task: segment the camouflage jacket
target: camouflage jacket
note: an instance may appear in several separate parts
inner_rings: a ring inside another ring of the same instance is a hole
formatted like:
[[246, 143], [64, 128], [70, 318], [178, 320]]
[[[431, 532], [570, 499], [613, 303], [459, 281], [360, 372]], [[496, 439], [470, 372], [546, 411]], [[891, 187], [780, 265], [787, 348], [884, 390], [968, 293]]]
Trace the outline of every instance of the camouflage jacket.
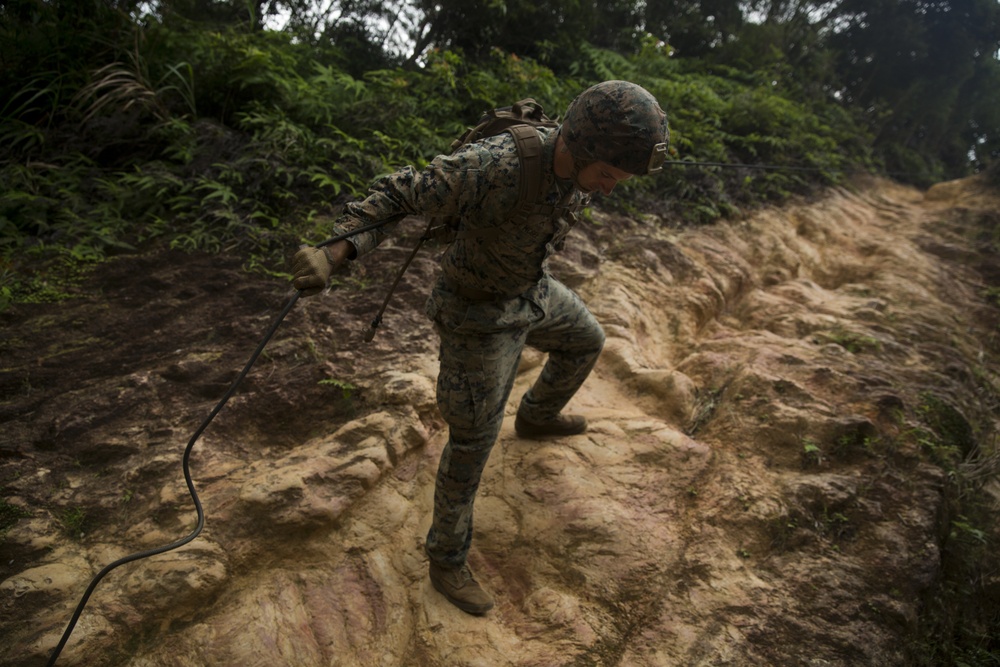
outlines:
[[[464, 147], [454, 154], [438, 156], [421, 172], [408, 167], [374, 181], [367, 199], [348, 204], [335, 226], [335, 233], [339, 233], [389, 218], [416, 215], [431, 217], [457, 216], [461, 218], [460, 231], [500, 228], [502, 234], [485, 237], [459, 238], [448, 247], [441, 261], [443, 282], [510, 297], [522, 295], [536, 302], [545, 296], [536, 293], [546, 270], [546, 260], [561, 244], [572, 226], [572, 220], [563, 215], [512, 220], [511, 215], [518, 201], [521, 168], [513, 136], [504, 133]], [[552, 170], [557, 130], [539, 128], [543, 140], [542, 173], [546, 195], [545, 204], [578, 207], [588, 202], [588, 197], [572, 186], [570, 181], [557, 178]], [[392, 223], [377, 230], [351, 237], [359, 258], [373, 250], [392, 230]]]

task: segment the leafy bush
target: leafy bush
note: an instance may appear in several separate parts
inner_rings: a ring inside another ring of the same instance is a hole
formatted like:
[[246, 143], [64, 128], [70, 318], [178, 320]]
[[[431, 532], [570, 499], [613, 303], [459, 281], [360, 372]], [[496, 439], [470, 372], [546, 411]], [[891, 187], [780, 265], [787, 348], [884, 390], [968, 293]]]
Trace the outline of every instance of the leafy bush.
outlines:
[[[619, 206], [651, 207], [679, 221], [704, 223], [753, 205], [836, 180], [844, 167], [869, 160], [850, 115], [826, 111], [821, 114], [781, 95], [766, 79], [731, 70], [675, 61], [665, 46], [648, 38], [637, 55], [626, 56], [584, 45], [577, 77], [559, 77], [539, 63], [494, 49], [486, 60], [474, 66], [454, 52], [432, 51], [421, 68], [374, 70], [357, 79], [346, 72], [336, 48], [311, 46], [284, 33], [167, 26], [155, 23], [136, 31], [128, 48], [91, 58], [86, 76], [32, 79], [7, 101], [0, 119], [0, 175], [8, 186], [0, 196], [0, 257], [9, 280], [4, 299], [16, 301], [38, 295], [36, 275], [27, 270], [61, 258], [84, 263], [156, 242], [187, 250], [235, 250], [247, 255], [252, 266], [273, 264], [303, 237], [313, 235], [316, 217], [332, 215], [345, 200], [362, 196], [373, 177], [406, 164], [424, 165], [484, 111], [531, 95], [556, 117], [583, 88], [601, 79], [620, 78], [637, 81], [659, 98], [671, 121], [673, 162], [661, 177], [629, 180], [611, 202]], [[771, 164], [809, 170], [791, 172], [684, 165], [701, 162]], [[36, 121], [52, 110], [59, 116], [49, 126]]]

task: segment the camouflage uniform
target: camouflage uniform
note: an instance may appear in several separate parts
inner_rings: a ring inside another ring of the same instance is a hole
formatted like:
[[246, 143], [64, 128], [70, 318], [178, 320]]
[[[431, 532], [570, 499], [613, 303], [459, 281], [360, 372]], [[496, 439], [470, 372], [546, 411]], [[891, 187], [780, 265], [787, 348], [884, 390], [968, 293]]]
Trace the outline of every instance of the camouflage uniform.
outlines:
[[[524, 345], [528, 344], [550, 355], [534, 386], [522, 398], [520, 412], [530, 420], [542, 422], [558, 415], [589, 374], [603, 346], [604, 332], [578, 296], [546, 272], [546, 261], [570, 232], [571, 216], [563, 213], [588, 201], [570, 182], [557, 179], [552, 168], [557, 130], [538, 129], [543, 142], [542, 170], [550, 213], [517, 220], [509, 219], [518, 199], [521, 168], [513, 137], [508, 132], [464, 147], [452, 155], [438, 157], [420, 172], [408, 167], [374, 182], [368, 199], [348, 205], [337, 225], [337, 233], [404, 214], [431, 216], [460, 216], [469, 237], [456, 240], [443, 255], [441, 274], [425, 307], [440, 336], [440, 369], [437, 388], [438, 403], [450, 430], [437, 475], [433, 521], [425, 547], [432, 562], [448, 568], [464, 565], [471, 541], [473, 505], [483, 469], [499, 432]], [[384, 237], [386, 228], [351, 237], [359, 257], [371, 251]], [[502, 233], [476, 237], [476, 231], [498, 228]]]

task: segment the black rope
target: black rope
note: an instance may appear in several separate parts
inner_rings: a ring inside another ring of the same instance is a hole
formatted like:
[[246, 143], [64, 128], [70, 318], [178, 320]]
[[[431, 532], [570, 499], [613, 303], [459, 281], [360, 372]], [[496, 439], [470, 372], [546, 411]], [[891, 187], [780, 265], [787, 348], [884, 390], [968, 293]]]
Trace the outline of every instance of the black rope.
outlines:
[[[113, 570], [130, 562], [151, 557], [176, 549], [189, 543], [199, 536], [205, 525], [204, 511], [190, 472], [190, 455], [195, 444], [198, 439], [234, 394], [280, 325], [301, 296], [301, 291], [296, 291], [270, 326], [240, 373], [234, 380], [224, 395], [194, 433], [186, 446], [182, 460], [183, 474], [197, 514], [197, 525], [190, 534], [166, 545], [130, 554], [107, 565], [93, 578], [79, 602], [59, 642], [50, 657], [48, 667], [53, 666], [67, 643], [86, 605], [100, 581]], [[331, 238], [316, 245], [317, 248], [329, 245], [352, 236], [381, 227], [398, 219], [394, 218], [367, 225]]]
[[[822, 167], [806, 167], [763, 164], [708, 162], [685, 160], [664, 161], [664, 165], [687, 167], [713, 167], [763, 170], [768, 171], [785, 171], [818, 172], [836, 174], [842, 173], [841, 169], [830, 169]], [[886, 176], [925, 177], [925, 172], [882, 171], [877, 173]]]
[[366, 342], [371, 342], [374, 338], [378, 328], [382, 322], [384, 313], [393, 294], [400, 281], [425, 241], [431, 238], [429, 234], [435, 222], [434, 218], [429, 217], [427, 227], [422, 237], [420, 237], [413, 249], [397, 273], [393, 282], [388, 290], [379, 310], [363, 334]]
[[203, 530], [205, 523], [205, 517], [202, 505], [191, 476], [189, 461], [194, 444], [232, 396], [288, 313], [298, 300], [302, 292], [296, 292], [273, 323], [241, 372], [233, 382], [223, 397], [191, 437], [184, 451], [182, 463], [184, 477], [197, 513], [197, 525], [189, 535], [166, 545], [134, 553], [117, 560], [104, 567], [92, 580], [80, 601], [60, 641], [50, 658], [48, 666], [54, 665], [70, 636], [90, 597], [101, 580], [114, 569], [130, 562], [158, 555], [185, 545], [195, 539]]
[[673, 161], [665, 161], [663, 165], [669, 165], [689, 167], [711, 167], [734, 168], [786, 171], [823, 172], [831, 171], [835, 172], [838, 170], [830, 170], [820, 167], [803, 167], [760, 164], [734, 163], [710, 162], [677, 160]]

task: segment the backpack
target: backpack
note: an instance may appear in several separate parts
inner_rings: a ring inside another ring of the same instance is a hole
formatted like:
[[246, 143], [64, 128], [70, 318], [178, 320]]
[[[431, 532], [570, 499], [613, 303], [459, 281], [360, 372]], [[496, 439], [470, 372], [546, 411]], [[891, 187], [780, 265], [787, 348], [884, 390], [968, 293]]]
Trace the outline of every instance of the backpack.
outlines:
[[[453, 141], [450, 147], [452, 153], [467, 145], [508, 131], [513, 135], [521, 168], [520, 189], [515, 211], [510, 219], [515, 222], [522, 221], [533, 215], [556, 213], [558, 207], [542, 204], [544, 180], [542, 176], [542, 143], [535, 127], [557, 128], [559, 123], [545, 115], [541, 105], [531, 98], [526, 98], [509, 106], [486, 111], [475, 126], [467, 128], [465, 132]], [[461, 217], [449, 216], [429, 219], [427, 229], [397, 274], [377, 314], [365, 331], [365, 341], [369, 343], [373, 339], [392, 294], [415, 255], [425, 241], [432, 239], [448, 244], [458, 239], [475, 238], [498, 239], [505, 231], [501, 228], [459, 231]]]
[[[513, 135], [521, 167], [520, 191], [513, 219], [523, 219], [530, 215], [543, 212], [539, 203], [544, 195], [541, 162], [542, 144], [535, 127], [557, 128], [559, 123], [545, 115], [541, 105], [531, 98], [526, 98], [508, 107], [497, 108], [484, 113], [476, 126], [467, 128], [466, 132], [452, 142], [450, 147], [452, 154], [468, 144], [498, 135], [505, 131]], [[485, 237], [498, 237], [503, 231], [499, 229], [458, 232], [461, 217], [431, 218], [426, 236], [446, 244], [461, 238]]]

